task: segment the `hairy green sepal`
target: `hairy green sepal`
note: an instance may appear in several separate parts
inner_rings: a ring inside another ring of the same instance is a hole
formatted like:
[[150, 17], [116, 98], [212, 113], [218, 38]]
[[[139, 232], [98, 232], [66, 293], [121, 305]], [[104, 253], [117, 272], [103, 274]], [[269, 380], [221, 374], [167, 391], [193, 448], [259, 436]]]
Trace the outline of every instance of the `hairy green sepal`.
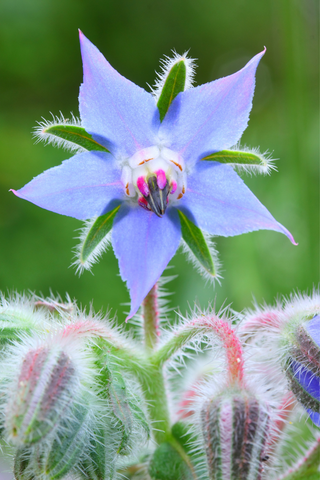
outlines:
[[149, 466], [149, 474], [153, 480], [175, 480], [179, 479], [188, 480], [195, 480], [195, 475], [190, 464], [187, 463], [184, 457], [188, 457], [182, 454], [182, 447], [180, 452], [171, 442], [163, 442], [155, 451]]
[[53, 480], [57, 480], [65, 477], [66, 474], [78, 463], [87, 443], [87, 433], [88, 421], [90, 417], [89, 405], [83, 404], [76, 404], [70, 416], [71, 420], [63, 420], [61, 427], [61, 435], [52, 442], [49, 454], [46, 453], [42, 468], [46, 473], [46, 478]]
[[21, 333], [25, 334], [30, 335], [36, 331], [40, 331], [30, 319], [17, 314], [12, 313], [0, 313], [0, 348], [8, 343], [21, 338]]
[[114, 218], [120, 207], [121, 206], [117, 206], [116, 208], [97, 218], [88, 232], [81, 249], [80, 254], [80, 261], [83, 265], [87, 261], [90, 256], [110, 231], [112, 229]]
[[279, 476], [279, 480], [319, 480], [320, 450], [320, 439], [318, 439], [305, 456], [303, 462], [299, 461], [297, 465], [290, 468], [288, 472], [280, 477]]
[[111, 410], [112, 416], [110, 417], [111, 423], [118, 434], [119, 439], [117, 453], [127, 455], [130, 451], [130, 444], [133, 425], [139, 425], [149, 439], [150, 433], [149, 425], [144, 413], [136, 403], [134, 398], [129, 393], [123, 376], [112, 363], [108, 357], [99, 356], [96, 363], [99, 369], [100, 373], [98, 380], [100, 387], [100, 395], [108, 401]]
[[203, 158], [202, 160], [210, 161], [214, 161], [225, 164], [231, 164], [247, 166], [254, 165], [265, 166], [260, 157], [254, 153], [242, 151], [228, 150], [224, 150], [217, 152], [213, 153]]
[[83, 454], [87, 445], [88, 439], [87, 433], [90, 416], [90, 409], [88, 404], [85, 399], [81, 404], [75, 404], [67, 419], [63, 419], [58, 428], [58, 433], [48, 438], [46, 442], [38, 444], [33, 448], [28, 447], [19, 449], [15, 455], [14, 468], [15, 478], [20, 480], [33, 480], [36, 478], [42, 478], [45, 480], [58, 480], [64, 478], [76, 465]]
[[173, 65], [166, 79], [164, 84], [157, 104], [160, 114], [160, 121], [162, 122], [172, 102], [177, 95], [185, 89], [186, 77], [186, 66], [184, 60], [181, 60]]
[[93, 137], [82, 127], [73, 125], [63, 124], [58, 125], [54, 125], [43, 128], [43, 133], [50, 134], [77, 145], [89, 151], [101, 151], [109, 153], [110, 151], [93, 139]]
[[95, 432], [94, 436], [91, 440], [89, 448], [85, 459], [77, 465], [78, 477], [84, 480], [110, 480], [114, 478], [115, 470], [115, 464], [117, 457], [117, 452], [119, 444], [119, 434], [116, 430], [115, 426], [110, 423], [105, 424], [105, 428], [101, 428]]
[[205, 270], [212, 276], [216, 276], [216, 270], [213, 259], [206, 241], [202, 232], [194, 223], [189, 220], [185, 214], [178, 210], [181, 226], [182, 235], [183, 239], [186, 243], [198, 261]]

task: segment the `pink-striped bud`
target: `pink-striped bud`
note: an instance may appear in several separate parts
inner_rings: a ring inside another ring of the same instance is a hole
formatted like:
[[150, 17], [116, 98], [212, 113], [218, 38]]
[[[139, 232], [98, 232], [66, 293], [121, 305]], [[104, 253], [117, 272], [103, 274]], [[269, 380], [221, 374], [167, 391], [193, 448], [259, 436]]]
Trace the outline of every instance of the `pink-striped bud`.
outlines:
[[29, 350], [23, 357], [19, 367], [19, 373], [8, 389], [5, 411], [5, 428], [9, 437], [14, 444], [19, 445], [31, 444], [40, 440], [54, 429], [60, 421], [61, 417], [67, 414], [69, 408], [73, 403], [78, 392], [78, 376], [75, 363], [64, 349], [58, 345], [45, 344]]
[[265, 447], [267, 440], [269, 428], [269, 413], [265, 405], [254, 397], [240, 391], [239, 393], [231, 392], [214, 398], [204, 404], [201, 411], [201, 421], [210, 479], [233, 480], [260, 480], [265, 458]]

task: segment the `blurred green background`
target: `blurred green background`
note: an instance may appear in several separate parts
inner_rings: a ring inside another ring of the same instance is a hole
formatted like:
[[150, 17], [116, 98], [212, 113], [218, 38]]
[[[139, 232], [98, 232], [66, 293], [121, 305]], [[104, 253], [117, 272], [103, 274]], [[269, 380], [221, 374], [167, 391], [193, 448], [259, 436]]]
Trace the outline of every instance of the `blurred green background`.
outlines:
[[196, 84], [204, 83], [234, 72], [240, 68], [266, 45], [267, 51], [258, 69], [256, 91], [249, 126], [242, 137], [242, 143], [272, 151], [279, 171], [268, 177], [245, 177], [245, 182], [275, 217], [291, 231], [300, 246], [294, 247], [285, 236], [274, 232], [262, 231], [231, 238], [217, 238], [217, 245], [223, 267], [221, 286], [207, 284], [179, 252], [174, 258], [167, 273], [178, 277], [167, 286], [173, 293], [170, 306], [180, 306], [183, 313], [196, 301], [203, 307], [216, 299], [217, 308], [226, 300], [238, 311], [250, 305], [253, 297], [259, 302], [272, 302], [276, 294], [288, 294], [295, 289], [309, 290], [319, 282], [319, 186], [318, 87], [318, 0], [103, 0], [0, 0], [0, 103], [1, 174], [0, 179], [0, 290], [34, 291], [48, 296], [50, 290], [63, 296], [67, 292], [83, 306], [93, 302], [95, 310], [111, 310], [123, 321], [129, 298], [125, 285], [119, 276], [117, 263], [111, 248], [93, 269], [93, 275], [86, 271], [79, 279], [71, 265], [76, 233], [82, 222], [45, 211], [8, 193], [9, 188], [18, 189], [44, 170], [60, 163], [71, 154], [51, 146], [35, 145], [31, 132], [37, 121], [62, 111], [66, 118], [70, 112], [78, 115], [78, 91], [82, 78], [82, 71], [77, 28], [81, 29], [119, 72], [147, 90], [154, 83], [155, 70], [159, 70], [159, 59], [174, 49], [181, 53], [190, 48], [190, 56], [197, 58]]

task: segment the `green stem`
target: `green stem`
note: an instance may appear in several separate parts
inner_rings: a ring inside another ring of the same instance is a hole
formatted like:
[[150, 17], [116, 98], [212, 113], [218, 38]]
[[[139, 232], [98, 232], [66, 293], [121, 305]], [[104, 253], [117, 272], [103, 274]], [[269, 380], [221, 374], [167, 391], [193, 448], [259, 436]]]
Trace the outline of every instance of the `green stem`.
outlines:
[[148, 406], [148, 411], [150, 420], [153, 426], [153, 432], [155, 440], [159, 444], [171, 438], [171, 428], [169, 411], [167, 397], [162, 368], [149, 363], [145, 370], [140, 370], [138, 377], [144, 391], [144, 395]]
[[159, 336], [159, 321], [158, 298], [158, 293], [157, 295], [158, 288], [157, 284], [155, 284], [143, 301], [143, 312], [144, 326], [145, 342], [145, 346], [147, 351], [153, 351], [157, 343], [157, 340]]

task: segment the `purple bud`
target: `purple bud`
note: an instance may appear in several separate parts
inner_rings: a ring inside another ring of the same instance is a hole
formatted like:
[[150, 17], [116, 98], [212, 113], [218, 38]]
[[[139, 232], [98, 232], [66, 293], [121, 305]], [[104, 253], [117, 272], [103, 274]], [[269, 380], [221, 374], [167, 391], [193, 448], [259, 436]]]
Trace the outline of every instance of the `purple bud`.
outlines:
[[242, 480], [249, 478], [253, 480], [260, 480], [265, 458], [265, 447], [269, 432], [269, 416], [268, 409], [260, 401], [244, 392], [240, 392], [216, 397], [205, 403], [201, 411], [201, 421], [209, 471], [211, 479], [229, 480], [233, 479]]
[[312, 319], [298, 327], [295, 334], [295, 342], [289, 351], [288, 365], [286, 371], [287, 376], [289, 380], [290, 388], [298, 400], [307, 410], [310, 417], [316, 425], [320, 426], [320, 316], [316, 315]]

